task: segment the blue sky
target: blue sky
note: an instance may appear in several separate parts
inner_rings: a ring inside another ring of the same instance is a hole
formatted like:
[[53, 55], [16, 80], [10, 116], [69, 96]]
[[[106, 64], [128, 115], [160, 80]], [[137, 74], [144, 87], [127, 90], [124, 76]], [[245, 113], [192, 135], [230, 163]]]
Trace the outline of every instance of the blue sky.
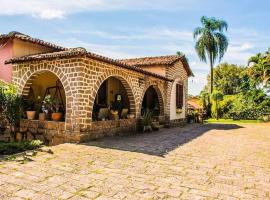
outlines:
[[200, 17], [204, 15], [211, 17], [222, 18], [228, 22], [229, 28], [227, 33], [230, 43], [227, 53], [221, 62], [225, 62], [246, 65], [248, 57], [258, 52], [265, 52], [270, 46], [270, 0], [203, 0], [165, 0], [84, 0], [45, 0], [41, 1], [37, 0], [0, 0], [1, 9], [0, 12], [0, 33], [6, 33], [15, 30], [36, 37], [69, 47], [85, 47], [90, 51], [114, 58], [127, 58], [131, 57], [165, 55], [174, 54], [179, 50], [186, 54], [196, 77], [190, 78], [189, 85], [189, 94], [198, 94], [206, 83], [206, 77], [209, 71], [208, 65], [199, 61], [194, 48], [194, 41], [192, 35], [194, 28], [200, 25]]

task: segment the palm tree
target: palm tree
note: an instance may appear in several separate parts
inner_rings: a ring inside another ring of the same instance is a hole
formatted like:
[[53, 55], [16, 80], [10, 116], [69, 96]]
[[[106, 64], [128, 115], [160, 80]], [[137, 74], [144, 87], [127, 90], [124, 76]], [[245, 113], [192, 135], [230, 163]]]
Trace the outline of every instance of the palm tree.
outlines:
[[214, 92], [213, 91], [213, 66], [217, 58], [219, 58], [219, 62], [221, 60], [227, 50], [228, 46], [228, 41], [227, 37], [223, 34], [224, 29], [227, 30], [228, 26], [228, 24], [223, 20], [219, 20], [215, 18], [209, 18], [205, 16], [204, 15], [201, 19], [202, 27], [198, 27], [195, 29], [193, 34], [196, 41], [195, 49], [201, 61], [205, 62], [209, 61], [210, 63], [210, 93]]
[[261, 84], [261, 82], [263, 86], [266, 87], [270, 84], [270, 62], [267, 58], [267, 56], [259, 53], [254, 56], [251, 57], [248, 61], [248, 65], [250, 66], [249, 71], [249, 73], [253, 79], [257, 84]]

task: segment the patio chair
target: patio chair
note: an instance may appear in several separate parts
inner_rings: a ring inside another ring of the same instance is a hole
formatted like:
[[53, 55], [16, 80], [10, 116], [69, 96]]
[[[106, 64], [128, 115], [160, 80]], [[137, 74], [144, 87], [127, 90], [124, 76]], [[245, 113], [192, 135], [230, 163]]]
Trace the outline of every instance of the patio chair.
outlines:
[[128, 109], [122, 109], [121, 115], [121, 119], [127, 119], [128, 113]]
[[98, 119], [101, 120], [110, 118], [109, 117], [109, 109], [107, 108], [101, 108], [99, 111], [98, 115]]

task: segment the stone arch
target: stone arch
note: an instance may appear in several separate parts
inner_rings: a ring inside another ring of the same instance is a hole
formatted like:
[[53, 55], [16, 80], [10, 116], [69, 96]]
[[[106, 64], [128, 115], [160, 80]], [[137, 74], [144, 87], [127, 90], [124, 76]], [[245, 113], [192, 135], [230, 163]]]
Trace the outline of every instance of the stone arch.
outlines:
[[37, 76], [42, 73], [47, 72], [49, 72], [55, 75], [60, 81], [63, 87], [65, 94], [66, 109], [66, 113], [65, 122], [70, 121], [72, 113], [72, 107], [73, 97], [71, 92], [70, 87], [68, 80], [68, 79], [62, 70], [58, 68], [54, 67], [49, 67], [33, 66], [33, 67], [22, 75], [22, 77], [18, 83], [17, 82], [18, 88], [18, 94], [20, 95], [24, 95], [22, 94], [27, 93], [29, 82], [30, 84], [33, 80], [33, 77]]
[[141, 111], [142, 107], [143, 101], [145, 94], [150, 87], [152, 86], [155, 90], [157, 94], [160, 108], [160, 116], [163, 116], [165, 113], [165, 109], [164, 96], [161, 89], [158, 85], [159, 84], [157, 84], [150, 82], [144, 87], [144, 90], [143, 90], [140, 102], [140, 106], [139, 107]]
[[106, 73], [106, 74], [101, 75], [98, 79], [97, 82], [94, 83], [94, 89], [92, 93], [92, 95], [90, 95], [90, 117], [92, 121], [93, 108], [95, 99], [99, 89], [104, 81], [105, 81], [111, 77], [113, 77], [119, 80], [122, 84], [123, 85], [128, 97], [130, 106], [130, 113], [135, 115], [136, 117], [136, 103], [135, 99], [136, 99], [130, 83], [131, 83], [131, 80], [130, 80], [123, 75], [115, 73], [111, 74]]

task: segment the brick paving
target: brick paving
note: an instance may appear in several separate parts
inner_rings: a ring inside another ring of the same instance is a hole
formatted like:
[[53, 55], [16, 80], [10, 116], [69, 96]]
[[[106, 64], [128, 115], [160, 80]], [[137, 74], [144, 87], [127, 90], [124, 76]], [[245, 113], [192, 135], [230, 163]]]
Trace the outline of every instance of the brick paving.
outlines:
[[189, 125], [183, 128], [162, 129], [161, 131], [145, 134], [139, 134], [128, 137], [121, 137], [107, 138], [85, 144], [66, 144], [50, 147], [53, 153], [41, 152], [30, 158], [28, 162], [6, 161], [0, 161], [0, 199], [70, 199], [74, 200], [87, 199], [126, 199], [130, 200], [137, 199], [243, 199], [270, 199], [270, 125], [253, 124], [225, 125], [210, 124], [208, 125]]

